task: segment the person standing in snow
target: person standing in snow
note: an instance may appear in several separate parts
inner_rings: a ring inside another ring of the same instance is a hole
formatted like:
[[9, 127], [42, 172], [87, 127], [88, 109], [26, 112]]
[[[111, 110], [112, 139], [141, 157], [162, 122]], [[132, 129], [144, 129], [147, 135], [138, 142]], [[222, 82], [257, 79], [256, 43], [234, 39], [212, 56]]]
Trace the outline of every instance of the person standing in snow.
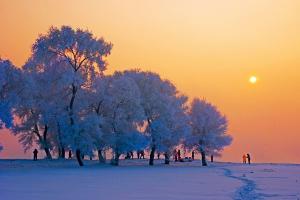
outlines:
[[193, 150], [192, 152], [192, 160], [194, 160], [195, 156], [195, 152]]
[[157, 156], [157, 158], [160, 159], [160, 153], [158, 151]]
[[141, 150], [141, 154], [140, 158], [143, 159], [145, 159], [145, 155], [144, 150]]
[[248, 164], [251, 164], [251, 158], [249, 152], [247, 155]]
[[244, 153], [242, 157], [243, 161], [243, 164], [246, 164], [246, 161], [247, 157]]
[[181, 159], [181, 153], [179, 149], [177, 154], [179, 155], [177, 155], [179, 162]]
[[175, 163], [176, 162], [178, 161], [177, 156], [177, 150], [175, 149], [173, 153]]
[[131, 156], [129, 152], [127, 152], [126, 155], [125, 159], [130, 159], [130, 155]]
[[71, 159], [72, 157], [72, 151], [70, 149], [69, 152], [68, 158]]
[[36, 161], [37, 160], [38, 150], [36, 149], [34, 149], [33, 153], [34, 157], [33, 155], [33, 160]]

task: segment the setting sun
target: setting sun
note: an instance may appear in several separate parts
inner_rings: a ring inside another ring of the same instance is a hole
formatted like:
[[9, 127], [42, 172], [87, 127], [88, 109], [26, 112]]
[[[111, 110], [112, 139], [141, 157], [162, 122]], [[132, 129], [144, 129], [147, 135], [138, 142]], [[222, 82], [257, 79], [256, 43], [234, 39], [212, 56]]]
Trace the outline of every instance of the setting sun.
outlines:
[[252, 76], [249, 78], [249, 82], [253, 84], [255, 84], [257, 81], [257, 77], [256, 76]]

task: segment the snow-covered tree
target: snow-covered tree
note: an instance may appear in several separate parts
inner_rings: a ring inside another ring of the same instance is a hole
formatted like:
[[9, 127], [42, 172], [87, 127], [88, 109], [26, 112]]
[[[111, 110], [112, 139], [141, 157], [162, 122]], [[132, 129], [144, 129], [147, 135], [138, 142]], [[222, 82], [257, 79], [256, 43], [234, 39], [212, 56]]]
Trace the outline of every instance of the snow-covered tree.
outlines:
[[174, 85], [170, 81], [161, 79], [161, 78], [158, 74], [150, 72], [142, 72], [138, 70], [124, 71], [124, 74], [134, 80], [138, 86], [141, 93], [141, 104], [144, 110], [146, 117], [146, 133], [150, 139], [150, 156], [149, 165], [154, 165], [154, 155], [156, 150], [164, 151], [168, 157], [169, 150], [180, 142], [183, 134], [188, 132], [188, 124], [183, 124], [185, 120], [185, 108], [186, 98], [179, 93]]
[[164, 145], [158, 145], [158, 147], [159, 151], [162, 147], [163, 148], [165, 153], [165, 164], [169, 164], [169, 158], [171, 153], [173, 152], [174, 148], [184, 142], [186, 138], [188, 138], [191, 134], [191, 128], [189, 124], [189, 120], [187, 114], [187, 102], [188, 98], [186, 96], [180, 95], [179, 96], [173, 97], [170, 102], [169, 116], [166, 120], [166, 126], [169, 133], [170, 134], [163, 134], [163, 141], [160, 143]]
[[120, 155], [127, 152], [144, 148], [146, 147], [146, 138], [138, 131], [139, 126], [145, 119], [144, 111], [141, 105], [141, 98], [139, 89], [134, 80], [119, 73], [115, 73], [112, 77], [107, 77], [107, 87], [105, 88], [105, 92], [102, 106], [100, 112], [103, 117], [102, 130], [103, 128], [103, 139], [108, 146], [113, 150], [114, 154], [112, 164], [118, 165]]
[[[106, 42], [101, 38], [95, 38], [91, 32], [79, 29], [75, 30], [67, 26], [63, 26], [60, 28], [51, 27], [48, 33], [39, 37], [34, 44], [32, 48], [32, 55], [24, 67], [27, 71], [38, 74], [45, 74], [45, 76], [50, 76], [54, 74], [48, 71], [54, 72], [58, 77], [57, 73], [61, 73], [59, 84], [51, 84], [48, 86], [60, 92], [59, 97], [50, 97], [55, 99], [53, 102], [59, 99], [58, 105], [59, 115], [54, 113], [52, 117], [59, 121], [51, 124], [56, 124], [57, 131], [60, 130], [60, 134], [63, 134], [64, 144], [76, 151], [76, 155], [79, 165], [83, 165], [81, 158], [82, 154], [92, 151], [93, 138], [89, 132], [92, 129], [97, 129], [97, 116], [90, 113], [88, 108], [88, 104], [85, 100], [86, 90], [89, 90], [92, 83], [96, 76], [100, 75], [106, 68], [106, 63], [104, 59], [110, 52], [112, 45]], [[62, 112], [60, 108], [64, 108]]]
[[213, 105], [205, 100], [199, 99], [197, 98], [193, 100], [189, 113], [190, 117], [190, 122], [192, 129], [192, 134], [188, 142], [191, 148], [195, 148], [197, 150], [201, 153], [202, 161], [202, 165], [205, 166], [207, 165], [206, 158], [206, 153], [214, 151], [220, 151], [226, 146], [230, 144], [232, 140], [231, 136], [227, 134], [227, 130], [228, 122], [225, 116], [218, 111], [217, 107]]
[[52, 149], [51, 138], [54, 131], [53, 126], [55, 122], [55, 116], [60, 115], [64, 108], [58, 106], [62, 105], [58, 97], [60, 97], [63, 90], [59, 90], [59, 88], [54, 86], [58, 84], [59, 78], [53, 73], [49, 73], [49, 68], [42, 72], [28, 71], [26, 67], [23, 68], [21, 91], [18, 95], [18, 102], [14, 106], [13, 112], [16, 117], [15, 123], [12, 130], [14, 134], [19, 136], [19, 140], [22, 144], [26, 152], [32, 147], [33, 143], [37, 143], [45, 152], [48, 159], [52, 158], [50, 151]]
[[8, 128], [12, 126], [13, 118], [11, 111], [12, 108], [18, 92], [17, 87], [19, 84], [19, 80], [18, 80], [20, 72], [9, 60], [2, 60], [0, 57], [0, 128], [2, 128], [5, 126]]
[[[19, 80], [20, 70], [15, 67], [9, 60], [2, 60], [0, 57], [0, 129], [5, 128], [3, 127], [10, 128], [12, 127], [13, 121], [12, 109], [15, 102], [17, 96], [20, 91], [18, 89], [18, 85], [20, 84]], [[0, 150], [4, 149], [3, 148], [0, 144]]]
[[93, 135], [95, 136], [94, 141], [94, 145], [98, 154], [98, 158], [100, 163], [105, 163], [105, 157], [104, 155], [106, 150], [110, 149], [110, 147], [108, 143], [107, 144], [107, 139], [108, 133], [104, 133], [103, 130], [105, 102], [107, 102], [108, 97], [107, 96], [107, 90], [111, 77], [109, 76], [97, 76], [93, 81], [91, 88], [88, 92], [89, 93], [85, 95], [88, 102], [90, 111], [98, 117], [98, 121], [100, 129], [99, 129], [101, 133], [99, 134]]

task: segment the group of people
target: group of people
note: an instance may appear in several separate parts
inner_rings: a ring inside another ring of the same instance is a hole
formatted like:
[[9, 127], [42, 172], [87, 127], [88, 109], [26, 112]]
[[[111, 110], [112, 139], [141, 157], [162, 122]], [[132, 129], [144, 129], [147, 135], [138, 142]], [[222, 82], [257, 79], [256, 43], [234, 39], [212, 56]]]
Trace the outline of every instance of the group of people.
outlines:
[[[173, 152], [174, 161], [177, 162], [184, 162], [184, 160], [181, 156], [181, 151], [175, 149]], [[251, 164], [251, 157], [249, 153], [245, 154], [243, 154], [242, 159], [243, 160], [243, 164]], [[140, 159], [145, 159], [145, 154], [143, 150], [139, 150], [141, 151], [137, 151], [137, 158]], [[36, 161], [38, 156], [38, 150], [36, 149], [34, 149], [33, 154], [33, 160]], [[131, 151], [132, 152], [128, 152], [125, 158], [126, 159], [133, 159], [133, 152]], [[192, 161], [193, 160], [195, 159], [195, 153], [196, 152], [192, 151], [192, 155], [188, 159]], [[72, 158], [72, 153], [73, 152], [69, 151], [69, 159]], [[160, 159], [160, 153], [158, 153], [157, 156], [158, 159]], [[213, 156], [211, 156], [211, 160], [213, 163]]]
[[[181, 156], [181, 151], [175, 149], [173, 153], [174, 159], [175, 162], [179, 161], [183, 161], [183, 158]], [[139, 150], [138, 152], [137, 150], [137, 158], [140, 159], [145, 159], [145, 154], [143, 150]], [[134, 157], [134, 155], [132, 151], [131, 151], [127, 153], [125, 159], [133, 159]], [[36, 149], [34, 149], [33, 154], [33, 160], [36, 161], [38, 157], [38, 150]], [[195, 158], [195, 153], [196, 152], [192, 151], [192, 156], [188, 158], [191, 160], [194, 160]], [[69, 159], [73, 158], [72, 157], [72, 152], [70, 149], [69, 154]], [[157, 153], [157, 158], [160, 159], [160, 153]]]
[[248, 164], [251, 164], [251, 158], [249, 153], [245, 154], [243, 154], [242, 159], [243, 159], [243, 163], [246, 164], [248, 161]]
[[[145, 159], [145, 155], [144, 150], [140, 150], [138, 151], [137, 152], [137, 158], [140, 159]], [[125, 159], [133, 159], [134, 157], [133, 151], [130, 151], [129, 153], [128, 151], [125, 157]]]
[[[181, 156], [181, 152], [180, 150], [176, 150], [176, 148], [173, 152], [174, 161], [177, 162], [177, 161], [182, 162], [184, 162], [184, 160]], [[189, 159], [187, 160], [191, 161], [195, 159], [195, 153], [196, 152], [192, 151], [192, 155], [191, 157], [187, 157], [184, 159]]]

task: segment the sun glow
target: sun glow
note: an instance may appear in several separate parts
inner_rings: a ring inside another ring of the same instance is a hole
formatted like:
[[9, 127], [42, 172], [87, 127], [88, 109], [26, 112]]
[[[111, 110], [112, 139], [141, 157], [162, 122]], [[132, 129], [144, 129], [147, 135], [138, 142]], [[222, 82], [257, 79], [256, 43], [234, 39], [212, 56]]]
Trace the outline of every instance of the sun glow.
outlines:
[[257, 77], [256, 76], [252, 76], [249, 78], [249, 82], [253, 84], [255, 84], [257, 81]]

